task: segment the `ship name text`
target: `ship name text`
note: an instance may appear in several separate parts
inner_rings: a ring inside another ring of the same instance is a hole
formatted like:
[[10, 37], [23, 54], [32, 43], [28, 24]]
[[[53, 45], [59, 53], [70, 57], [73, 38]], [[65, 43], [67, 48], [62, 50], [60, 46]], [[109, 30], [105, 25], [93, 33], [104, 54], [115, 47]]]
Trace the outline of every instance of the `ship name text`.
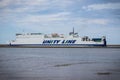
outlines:
[[43, 44], [73, 44], [77, 41], [75, 40], [45, 40], [44, 39]]

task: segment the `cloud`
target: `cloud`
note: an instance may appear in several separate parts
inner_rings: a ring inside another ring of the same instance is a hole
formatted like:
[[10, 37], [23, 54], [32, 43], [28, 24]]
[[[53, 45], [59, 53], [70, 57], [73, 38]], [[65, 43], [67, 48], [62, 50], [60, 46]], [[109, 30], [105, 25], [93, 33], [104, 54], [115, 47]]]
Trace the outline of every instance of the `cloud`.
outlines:
[[70, 0], [1, 0], [0, 2], [0, 6], [1, 10], [0, 8], [1, 12], [2, 10], [7, 13], [10, 12], [8, 13], [17, 12], [15, 13], [20, 12], [26, 13], [25, 12], [27, 13], [30, 12], [37, 12], [45, 10], [52, 10], [50, 11], [55, 10], [66, 10], [71, 7], [74, 2], [75, 1]]
[[38, 11], [43, 10], [48, 8], [48, 4], [49, 4], [48, 0], [34, 0], [36, 1], [32, 0], [4, 0], [0, 1], [0, 9], [1, 7], [0, 11], [3, 13], [25, 13]]
[[86, 6], [81, 7], [86, 10], [97, 10], [110, 9], [120, 9], [120, 3], [106, 3], [102, 4], [94, 4]]
[[36, 15], [29, 15], [24, 18], [21, 19], [16, 22], [25, 23], [44, 23], [56, 21], [63, 21], [67, 19], [67, 15], [68, 16], [71, 14], [68, 12], [62, 12], [54, 14], [50, 14]]
[[[36, 22], [34, 21], [38, 22], [40, 21], [42, 22], [46, 20], [47, 23], [47, 21], [51, 22], [49, 21], [55, 21], [56, 19], [56, 21], [65, 19], [65, 15], [66, 16], [70, 13], [67, 10], [71, 4], [72, 5], [75, 2], [71, 0], [0, 0], [0, 20], [3, 22], [8, 22], [15, 21], [24, 23], [31, 22]], [[23, 22], [24, 21], [26, 22]]]
[[105, 19], [89, 19], [85, 21], [89, 24], [96, 24], [105, 25], [109, 23], [109, 20]]
[[12, 0], [0, 0], [0, 8], [6, 7], [6, 6], [10, 5], [11, 1]]
[[[1, 4], [0, 7], [3, 7], [0, 10], [1, 14], [0, 15], [2, 20], [0, 21], [7, 22], [14, 22], [19, 25], [23, 25], [25, 24], [29, 25], [34, 24], [32, 25], [39, 24], [37, 25], [44, 24], [51, 24], [56, 23], [57, 25], [66, 23], [75, 24], [92, 24], [105, 25], [109, 23], [109, 20], [102, 18], [103, 19], [96, 18], [90, 19], [92, 18], [76, 17], [73, 15], [77, 14], [77, 15], [79, 14], [69, 11], [68, 8], [69, 10], [71, 6], [72, 7], [75, 2], [76, 1], [70, 0], [34, 0], [36, 1], [32, 0], [1, 0], [0, 3]], [[120, 3], [108, 3], [106, 4], [96, 4], [85, 6], [82, 8], [89, 10], [108, 9], [112, 8], [113, 9], [117, 9], [119, 4]], [[114, 7], [110, 7], [113, 6], [114, 4]], [[45, 9], [45, 13], [44, 11]]]
[[102, 18], [104, 19], [98, 18], [78, 18], [74, 20], [74, 24], [81, 24], [94, 25], [106, 25], [110, 23], [111, 21], [107, 19]]
[[74, 25], [74, 26], [89, 25], [89, 26], [94, 25], [105, 25], [109, 24], [110, 20], [106, 19], [102, 19], [96, 18], [92, 19], [88, 18], [86, 18], [78, 17], [80, 18], [76, 17], [77, 18], [69, 16], [72, 14], [68, 12], [62, 12], [60, 13], [54, 14], [40, 15], [30, 15], [24, 18], [16, 20], [16, 24], [18, 25], [27, 26], [31, 26], [29, 27], [35, 26], [32, 28], [37, 27], [41, 27], [39, 26], [44, 27], [50, 27], [50, 26], [54, 27], [63, 26], [63, 27], [68, 26], [70, 27]]
[[31, 5], [30, 6], [38, 5], [42, 5], [47, 4], [49, 0], [34, 0], [36, 1], [32, 0], [0, 0], [0, 5], [1, 3], [0, 7], [11, 6], [19, 5], [18, 6], [20, 5], [27, 6]]

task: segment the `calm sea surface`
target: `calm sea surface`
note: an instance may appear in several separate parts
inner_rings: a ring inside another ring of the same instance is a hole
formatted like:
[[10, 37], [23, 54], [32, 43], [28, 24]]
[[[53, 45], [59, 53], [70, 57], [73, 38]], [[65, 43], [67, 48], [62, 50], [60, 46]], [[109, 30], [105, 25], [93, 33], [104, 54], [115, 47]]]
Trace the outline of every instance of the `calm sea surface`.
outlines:
[[0, 48], [0, 80], [120, 80], [120, 48]]

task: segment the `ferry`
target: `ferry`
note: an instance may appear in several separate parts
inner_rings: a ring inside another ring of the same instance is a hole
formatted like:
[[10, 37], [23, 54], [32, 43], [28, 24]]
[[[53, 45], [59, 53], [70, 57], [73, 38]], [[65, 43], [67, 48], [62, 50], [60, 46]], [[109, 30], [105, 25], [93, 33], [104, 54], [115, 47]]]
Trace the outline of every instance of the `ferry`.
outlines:
[[9, 43], [10, 46], [20, 46], [27, 47], [25, 46], [30, 47], [52, 47], [50, 48], [54, 47], [52, 48], [57, 47], [94, 47], [98, 46], [98, 47], [102, 46], [100, 47], [105, 47], [106, 45], [106, 38], [107, 37], [103, 36], [99, 38], [89, 38], [88, 36], [84, 36], [82, 37], [77, 34], [79, 33], [74, 32], [74, 28], [73, 27], [73, 31], [68, 34], [70, 35], [66, 36], [63, 34], [54, 33], [50, 34], [36, 33], [18, 33], [16, 34], [16, 38], [15, 40], [11, 40]]

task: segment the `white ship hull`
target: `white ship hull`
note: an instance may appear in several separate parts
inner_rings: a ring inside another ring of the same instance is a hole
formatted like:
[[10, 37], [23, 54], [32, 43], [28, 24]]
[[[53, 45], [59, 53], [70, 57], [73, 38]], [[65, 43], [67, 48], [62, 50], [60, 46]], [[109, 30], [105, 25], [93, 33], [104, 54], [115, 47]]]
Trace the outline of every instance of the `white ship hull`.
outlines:
[[46, 39], [41, 39], [41, 37], [39, 38], [40, 37], [36, 38], [28, 38], [24, 39], [26, 38], [21, 39], [17, 39], [14, 41], [10, 42], [10, 45], [13, 46], [27, 46], [36, 47], [34, 46], [39, 47], [80, 47], [95, 46], [106, 46], [106, 44], [104, 40], [100, 41], [101, 42], [89, 41], [81, 41], [81, 38], [64, 38], [66, 39], [62, 38], [63, 39], [59, 38], [54, 38], [56, 39], [52, 38], [54, 39], [50, 38]]
[[79, 34], [72, 32], [68, 35], [70, 36], [64, 36], [63, 34], [59, 35], [55, 33], [55, 34], [48, 35], [39, 33], [34, 33], [20, 34], [16, 34], [16, 39], [11, 41], [10, 40], [10, 44], [9, 42], [10, 46], [27, 46], [36, 47], [34, 46], [39, 47], [79, 47], [94, 46], [106, 46], [106, 41], [105, 37], [99, 38], [90, 38], [87, 36], [81, 37], [77, 35]]

